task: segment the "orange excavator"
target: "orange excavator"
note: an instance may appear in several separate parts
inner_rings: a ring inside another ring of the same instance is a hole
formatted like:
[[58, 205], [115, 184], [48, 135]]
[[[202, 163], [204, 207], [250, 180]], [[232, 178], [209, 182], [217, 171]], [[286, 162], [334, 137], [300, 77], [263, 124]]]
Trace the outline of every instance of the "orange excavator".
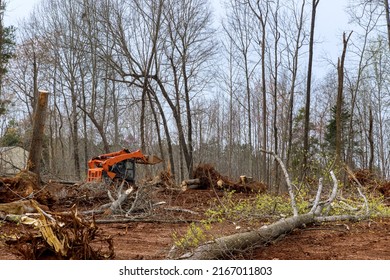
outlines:
[[88, 174], [87, 181], [90, 182], [113, 181], [118, 180], [124, 180], [130, 183], [134, 183], [135, 179], [135, 164], [146, 164], [153, 165], [161, 162], [162, 160], [156, 156], [152, 156], [144, 155], [140, 150], [132, 151], [132, 152], [127, 149], [124, 149], [119, 151], [111, 153], [103, 154], [93, 158], [88, 162]]

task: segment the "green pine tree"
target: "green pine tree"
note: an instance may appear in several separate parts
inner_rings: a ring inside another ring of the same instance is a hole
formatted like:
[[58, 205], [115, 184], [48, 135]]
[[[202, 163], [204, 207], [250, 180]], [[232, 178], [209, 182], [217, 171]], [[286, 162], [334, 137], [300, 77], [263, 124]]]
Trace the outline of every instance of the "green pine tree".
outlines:
[[[332, 116], [327, 126], [325, 127], [327, 128], [324, 136], [329, 152], [334, 152], [336, 147], [336, 105], [331, 108]], [[342, 131], [344, 132], [348, 126], [349, 122], [351, 116], [349, 110], [343, 106], [341, 117], [342, 125]], [[342, 138], [344, 142], [345, 140], [345, 136], [343, 134]]]
[[6, 4], [4, 0], [0, 0], [0, 115], [5, 113], [6, 107], [7, 102], [3, 99], [3, 89], [4, 77], [8, 70], [8, 64], [11, 59], [15, 56], [15, 27], [11, 26], [5, 27], [4, 24], [4, 16], [6, 9]]

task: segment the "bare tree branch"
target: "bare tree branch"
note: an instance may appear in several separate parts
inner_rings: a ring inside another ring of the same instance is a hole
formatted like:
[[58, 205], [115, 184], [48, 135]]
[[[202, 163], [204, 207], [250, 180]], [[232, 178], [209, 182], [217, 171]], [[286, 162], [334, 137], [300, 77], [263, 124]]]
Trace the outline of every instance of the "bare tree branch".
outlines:
[[289, 195], [291, 200], [291, 205], [293, 210], [293, 214], [294, 216], [298, 216], [298, 209], [297, 209], [295, 197], [293, 189], [293, 185], [291, 182], [290, 177], [286, 168], [281, 158], [276, 154], [272, 151], [268, 151], [263, 149], [261, 149], [262, 152], [268, 154], [272, 155], [277, 161], [281, 167], [284, 174], [285, 178], [288, 188]]

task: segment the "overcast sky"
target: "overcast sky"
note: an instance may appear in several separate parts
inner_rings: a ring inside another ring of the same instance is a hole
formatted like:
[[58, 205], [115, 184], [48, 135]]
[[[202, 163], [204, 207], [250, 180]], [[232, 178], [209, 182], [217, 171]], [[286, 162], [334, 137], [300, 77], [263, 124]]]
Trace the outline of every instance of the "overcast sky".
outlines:
[[[348, 0], [320, 0], [320, 2], [317, 10], [316, 31], [316, 37], [318, 42], [320, 42], [316, 51], [317, 61], [321, 62], [322, 57], [326, 57], [335, 62], [337, 61], [337, 57], [340, 56], [342, 44], [342, 33], [351, 29], [348, 25], [348, 18], [345, 9], [348, 3]], [[7, 25], [12, 25], [17, 26], [20, 19], [27, 16], [32, 10], [34, 5], [42, 0], [8, 0], [8, 5], [5, 20]], [[321, 67], [321, 65], [327, 65], [323, 60], [324, 63], [319, 64], [314, 67]], [[222, 0], [213, 0], [216, 1], [224, 1]], [[215, 5], [213, 6], [217, 7], [220, 5]]]
[[17, 26], [17, 22], [22, 18], [28, 15], [33, 8], [33, 6], [37, 3], [41, 1], [39, 0], [6, 0], [7, 4], [8, 2], [5, 18], [6, 25], [12, 25]]

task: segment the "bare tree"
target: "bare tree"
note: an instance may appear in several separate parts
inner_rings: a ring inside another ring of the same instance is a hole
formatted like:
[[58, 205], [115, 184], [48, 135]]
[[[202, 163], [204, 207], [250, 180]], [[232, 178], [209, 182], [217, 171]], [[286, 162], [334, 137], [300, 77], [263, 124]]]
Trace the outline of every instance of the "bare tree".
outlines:
[[385, 155], [388, 154], [389, 148], [386, 144], [388, 141], [385, 131], [386, 131], [386, 123], [388, 119], [388, 98], [389, 90], [387, 86], [387, 82], [390, 78], [390, 74], [388, 70], [390, 62], [387, 55], [387, 50], [385, 40], [387, 39], [383, 38], [370, 45], [368, 53], [372, 63], [370, 65], [368, 69], [371, 78], [369, 88], [370, 93], [367, 97], [370, 99], [366, 101], [365, 106], [368, 107], [368, 124], [367, 131], [369, 150], [368, 168], [373, 172], [375, 171], [375, 167], [380, 167], [382, 176], [387, 177], [388, 162]]
[[[270, 5], [269, 1], [265, 1], [265, 3], [261, 3], [261, 1], [247, 1], [246, 4], [249, 5], [250, 9], [254, 15], [258, 22], [259, 28], [260, 26], [258, 43], [260, 47], [261, 71], [261, 77], [262, 107], [262, 114], [263, 136], [262, 143], [263, 149], [267, 149], [267, 139], [268, 131], [267, 110], [268, 106], [267, 101], [267, 92], [266, 69], [266, 61], [267, 27], [269, 16], [270, 9]], [[262, 158], [262, 165], [261, 169], [262, 179], [267, 182], [269, 181], [268, 172], [267, 161], [267, 157], [265, 153], [263, 153]]]
[[310, 115], [311, 93], [312, 75], [313, 61], [314, 47], [315, 25], [317, 7], [320, 1], [321, 0], [312, 0], [311, 21], [310, 31], [309, 54], [308, 63], [306, 92], [305, 115], [304, 128], [303, 151], [303, 173], [308, 167], [308, 163], [309, 151], [310, 145], [309, 147], [310, 125]]
[[342, 117], [344, 98], [343, 92], [344, 90], [344, 67], [347, 48], [349, 40], [352, 34], [352, 31], [347, 37], [345, 31], [343, 34], [343, 48], [341, 58], [339, 58], [337, 67], [338, 77], [338, 86], [336, 104], [336, 138], [335, 142], [336, 162], [339, 163], [343, 159], [342, 152], [344, 152], [344, 147], [342, 139], [342, 121], [343, 123]]
[[297, 12], [295, 9], [293, 10], [294, 18], [294, 25], [296, 28], [296, 32], [292, 32], [291, 39], [292, 43], [286, 43], [288, 49], [291, 54], [292, 58], [291, 67], [289, 67], [291, 74], [291, 84], [289, 92], [290, 95], [288, 113], [288, 121], [289, 125], [288, 132], [288, 138], [287, 157], [286, 161], [287, 163], [287, 167], [290, 167], [291, 152], [292, 148], [293, 130], [293, 118], [295, 98], [296, 85], [298, 73], [299, 59], [299, 54], [305, 40], [304, 23], [304, 9], [306, 4], [306, 0], [303, 0], [299, 10]]
[[[279, 104], [279, 74], [281, 63], [280, 52], [279, 47], [281, 38], [280, 25], [279, 21], [280, 19], [280, 4], [279, 0], [275, 2], [275, 7], [272, 12], [272, 17], [273, 21], [272, 24], [274, 44], [273, 45], [274, 52], [273, 55], [273, 67], [270, 72], [271, 74], [271, 78], [273, 81], [273, 100], [274, 104], [273, 113], [273, 131], [274, 153], [279, 155], [279, 125], [278, 121], [279, 109], [278, 102]], [[279, 173], [279, 166], [275, 160], [274, 171], [275, 169], [275, 178], [274, 182], [273, 182], [277, 189], [278, 194], [280, 190]]]
[[364, 86], [365, 73], [367, 68], [371, 62], [370, 56], [367, 55], [368, 48], [372, 35], [375, 31], [379, 20], [381, 16], [377, 13], [378, 7], [374, 5], [367, 5], [363, 6], [359, 5], [350, 5], [348, 10], [351, 19], [359, 28], [356, 33], [358, 37], [356, 42], [352, 42], [355, 50], [354, 52], [358, 59], [356, 78], [347, 78], [349, 83], [349, 91], [351, 95], [350, 102], [350, 112], [351, 116], [348, 131], [348, 142], [346, 159], [349, 166], [353, 166], [353, 157], [355, 132], [354, 125], [356, 117], [356, 108], [359, 95], [359, 91], [361, 91]]
[[[174, 81], [176, 96], [176, 110], [179, 110], [177, 115], [180, 119], [181, 102], [180, 94], [183, 98], [186, 120], [186, 138], [179, 132], [179, 137], [188, 173], [190, 178], [192, 177], [193, 165], [193, 130], [191, 106], [191, 100], [197, 92], [203, 90], [208, 83], [207, 72], [203, 73], [201, 71], [208, 71], [208, 62], [215, 50], [215, 45], [212, 39], [214, 32], [211, 27], [211, 15], [210, 8], [205, 0], [189, 0], [180, 2], [174, 1], [169, 4], [165, 16], [170, 19], [167, 23], [167, 28], [169, 41], [165, 45], [166, 53], [170, 66], [170, 70], [174, 77]], [[182, 120], [176, 119], [179, 131], [181, 130]]]
[[[236, 63], [238, 68], [243, 71], [244, 83], [243, 81], [246, 100], [245, 103], [239, 101], [238, 103], [243, 106], [246, 112], [247, 122], [247, 137], [248, 149], [247, 154], [249, 173], [253, 176], [253, 148], [252, 137], [253, 139], [252, 130], [252, 110], [253, 106], [252, 101], [252, 96], [251, 83], [253, 80], [253, 74], [256, 69], [258, 63], [250, 60], [250, 57], [253, 56], [251, 49], [253, 46], [253, 41], [254, 31], [252, 25], [252, 19], [250, 16], [250, 11], [248, 6], [243, 6], [238, 3], [240, 2], [235, 0], [230, 3], [230, 10], [226, 22], [223, 27], [225, 32], [232, 47], [231, 55], [231, 59]], [[238, 55], [235, 54], [234, 50], [237, 50]]]
[[389, 9], [390, 11], [389, 2], [388, 0], [384, 0], [384, 6], [386, 19], [387, 27], [388, 43], [389, 49], [390, 51], [390, 14]]

